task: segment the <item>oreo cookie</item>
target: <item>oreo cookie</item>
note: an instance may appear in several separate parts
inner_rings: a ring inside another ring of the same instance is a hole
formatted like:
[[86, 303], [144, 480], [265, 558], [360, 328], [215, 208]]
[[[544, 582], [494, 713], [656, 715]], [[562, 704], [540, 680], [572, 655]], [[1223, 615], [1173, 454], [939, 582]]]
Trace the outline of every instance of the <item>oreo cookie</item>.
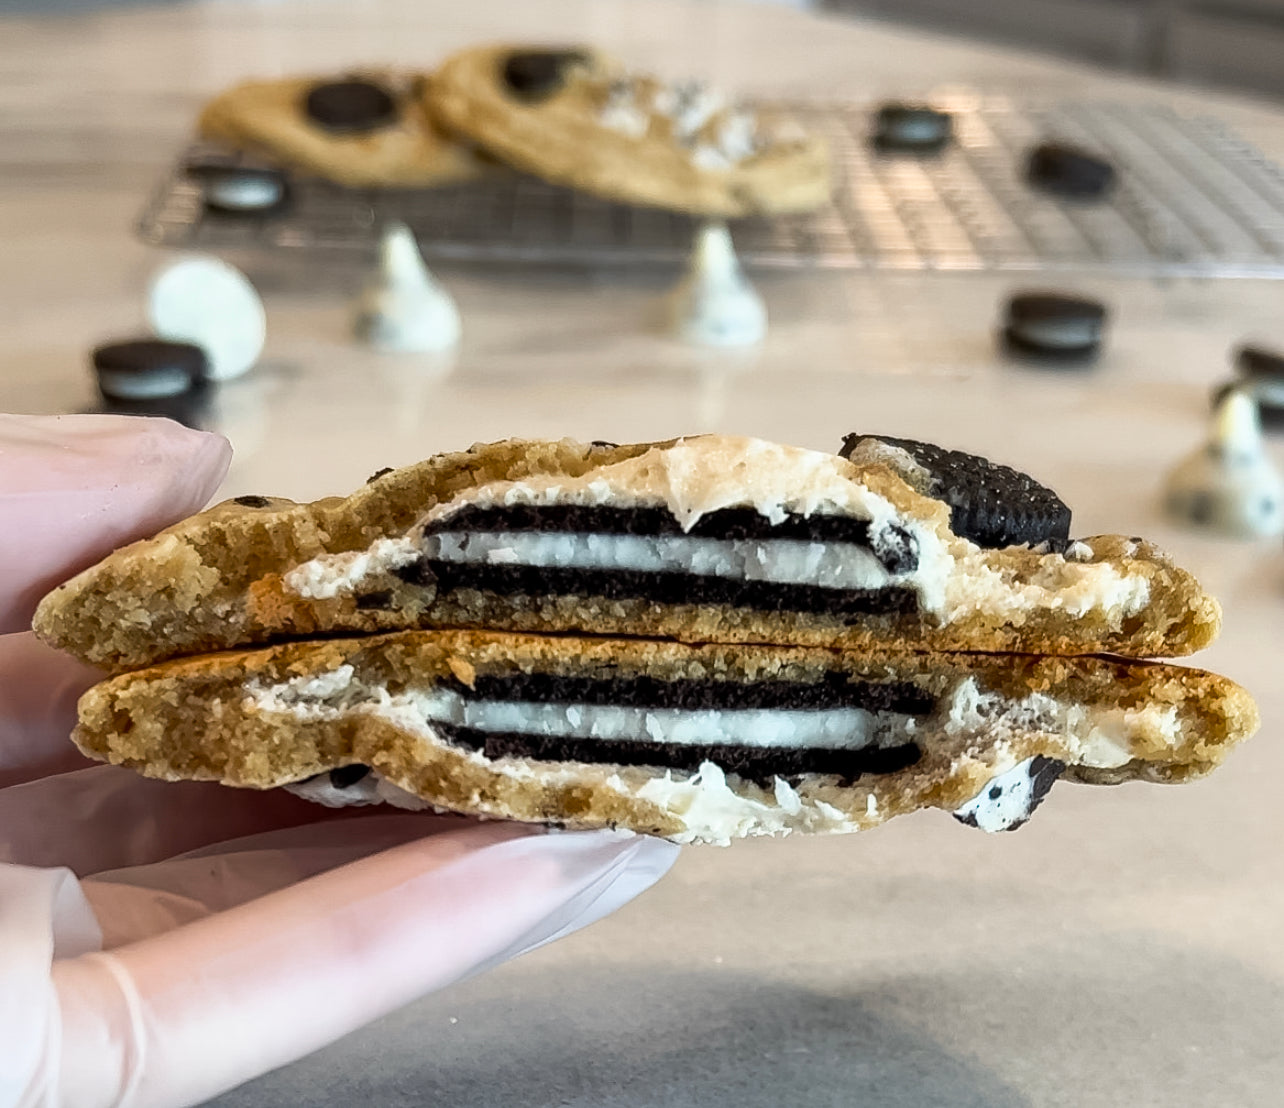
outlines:
[[1009, 350], [1041, 358], [1082, 360], [1099, 350], [1108, 313], [1106, 307], [1100, 301], [1054, 292], [1029, 292], [1014, 294], [1006, 304], [1002, 337]]
[[1019, 764], [1011, 770], [992, 779], [974, 799], [953, 813], [961, 823], [990, 832], [1017, 830], [1028, 821], [1066, 769], [1066, 763], [1039, 754]]
[[940, 151], [952, 138], [952, 116], [925, 104], [890, 102], [882, 105], [875, 114], [872, 144], [879, 150], [929, 153]]
[[1034, 147], [1027, 156], [1026, 179], [1034, 187], [1060, 196], [1082, 200], [1102, 198], [1110, 191], [1116, 181], [1116, 171], [1111, 163], [1096, 155], [1080, 148], [1060, 142], [1044, 142]]
[[1214, 387], [1210, 396], [1212, 410], [1216, 410], [1229, 392], [1235, 388], [1256, 402], [1262, 428], [1269, 430], [1284, 430], [1284, 353], [1254, 344], [1245, 344], [1234, 350], [1233, 363], [1238, 377]]
[[201, 347], [190, 343], [152, 339], [140, 339], [101, 345], [93, 350], [91, 358], [100, 391], [104, 397], [114, 401], [152, 401], [179, 396], [190, 391], [208, 375], [208, 358]]
[[567, 71], [574, 65], [586, 63], [589, 57], [582, 50], [565, 49], [561, 50], [525, 51], [509, 54], [504, 60], [501, 72], [503, 82], [514, 98], [528, 102], [540, 102], [555, 93], [564, 85]]
[[224, 165], [199, 163], [186, 167], [186, 174], [201, 183], [203, 203], [208, 210], [227, 215], [261, 214], [276, 211], [283, 207], [288, 195], [288, 183], [285, 173], [278, 169], [267, 167]]
[[339, 81], [322, 83], [312, 86], [304, 100], [304, 110], [309, 119], [324, 130], [344, 134], [358, 134], [376, 130], [394, 123], [399, 116], [397, 101], [389, 91], [380, 85], [364, 79], [352, 78]]
[[980, 457], [918, 441], [853, 433], [846, 437], [839, 456], [850, 459], [869, 445], [880, 443], [906, 452], [916, 465], [914, 470], [904, 469], [901, 474], [918, 492], [946, 503], [950, 509], [952, 531], [984, 548], [1000, 548], [1012, 545], [1048, 545], [1050, 550], [1061, 551], [1069, 541], [1071, 511], [1058, 496], [1026, 474]]

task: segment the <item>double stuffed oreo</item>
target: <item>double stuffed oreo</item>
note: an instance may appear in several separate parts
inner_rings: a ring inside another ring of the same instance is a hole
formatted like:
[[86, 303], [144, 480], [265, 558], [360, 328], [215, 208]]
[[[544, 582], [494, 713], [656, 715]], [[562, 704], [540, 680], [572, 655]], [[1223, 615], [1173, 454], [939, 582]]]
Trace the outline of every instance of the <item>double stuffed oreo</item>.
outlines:
[[1228, 681], [1195, 671], [1086, 655], [1171, 656], [1199, 648], [1216, 634], [1219, 609], [1191, 578], [1145, 542], [1109, 536], [1069, 542], [1069, 510], [1051, 491], [1019, 472], [923, 443], [850, 435], [841, 457], [749, 439], [713, 435], [648, 445], [502, 442], [378, 475], [346, 500], [304, 505], [258, 495], [226, 503], [113, 555], [48, 596], [35, 622], [45, 640], [122, 674], [86, 697], [78, 740], [89, 753], [164, 776], [197, 776], [257, 787], [287, 785], [326, 803], [385, 801], [587, 826], [615, 824], [692, 841], [789, 830], [854, 830], [930, 803], [990, 830], [1021, 822], [1045, 790], [1053, 762], [1075, 780], [1179, 779], [1206, 771], [1255, 726], [1251, 701]]

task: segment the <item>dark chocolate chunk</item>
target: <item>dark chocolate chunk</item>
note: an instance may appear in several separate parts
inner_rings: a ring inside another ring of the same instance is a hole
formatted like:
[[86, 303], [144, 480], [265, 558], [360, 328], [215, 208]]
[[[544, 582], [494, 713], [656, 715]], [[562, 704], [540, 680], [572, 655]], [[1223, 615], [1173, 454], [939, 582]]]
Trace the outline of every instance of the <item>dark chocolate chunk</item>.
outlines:
[[1006, 304], [1003, 336], [1010, 345], [1021, 352], [1079, 359], [1086, 354], [1093, 353], [1099, 348], [1108, 312], [1101, 301], [1054, 292], [1028, 292], [1013, 295]]
[[269, 506], [271, 502], [268, 498], [256, 495], [246, 495], [234, 498], [233, 502], [239, 505], [251, 508], [264, 508]]
[[385, 467], [378, 470], [367, 479], [366, 483], [369, 484], [373, 483], [382, 477], [394, 471], [393, 467]]
[[455, 691], [465, 698], [478, 700], [576, 704], [638, 708], [671, 708], [691, 711], [733, 709], [807, 710], [812, 711], [851, 708], [919, 716], [932, 712], [936, 697], [907, 681], [853, 681], [845, 674], [831, 671], [815, 682], [768, 680], [747, 683], [735, 680], [665, 680], [647, 676], [617, 677], [571, 676], [534, 672], [515, 672], [499, 674], [477, 674], [471, 687], [455, 683]]
[[365, 778], [372, 771], [370, 766], [358, 763], [332, 769], [329, 774], [330, 782], [335, 788], [344, 789], [356, 784]]
[[187, 392], [206, 378], [208, 362], [204, 349], [194, 344], [153, 339], [140, 339], [101, 345], [94, 349], [91, 356], [101, 394], [114, 400], [145, 401], [177, 396]]
[[899, 527], [889, 528], [875, 545], [871, 540], [869, 523], [865, 520], [833, 515], [789, 516], [777, 524], [752, 508], [732, 508], [706, 513], [687, 531], [666, 508], [621, 508], [557, 504], [549, 505], [514, 505], [484, 508], [469, 504], [425, 528], [425, 535], [443, 532], [572, 532], [629, 535], [687, 536], [732, 540], [763, 539], [803, 539], [815, 542], [850, 543], [871, 549], [892, 574], [913, 570], [917, 564], [917, 549], [912, 534]]
[[918, 490], [949, 505], [953, 532], [983, 547], [998, 548], [1011, 545], [1048, 543], [1051, 549], [1062, 550], [1069, 539], [1071, 512], [1055, 493], [1024, 473], [963, 452], [947, 450], [932, 444], [879, 435], [873, 436], [852, 433], [846, 437], [840, 455], [848, 458], [863, 440], [872, 438], [907, 452], [928, 474], [928, 486]]
[[567, 70], [574, 65], [586, 63], [589, 59], [585, 51], [572, 49], [555, 50], [526, 51], [509, 54], [504, 60], [502, 68], [503, 81], [515, 98], [529, 102], [537, 102], [548, 98], [563, 86]]
[[952, 115], [925, 104], [890, 102], [881, 106], [876, 113], [872, 141], [877, 148], [884, 151], [937, 152], [948, 143], [952, 135]]
[[[564, 596], [597, 597], [607, 599], [640, 599], [663, 604], [706, 604], [731, 606], [766, 612], [803, 612], [830, 615], [841, 621], [871, 615], [918, 612], [918, 597], [914, 589], [899, 587], [865, 590], [848, 590], [675, 573], [428, 561], [421, 573], [436, 580], [439, 596], [467, 588], [506, 596], [520, 594], [533, 597]], [[395, 571], [404, 581], [418, 575], [414, 564]]]
[[696, 771], [705, 762], [711, 762], [728, 773], [768, 786], [775, 777], [796, 778], [806, 775], [834, 776], [848, 783], [863, 776], [893, 773], [917, 763], [922, 753], [912, 742], [892, 747], [870, 747], [860, 750], [818, 748], [785, 750], [734, 744], [671, 744], [642, 741], [620, 741], [509, 733], [495, 733], [434, 722], [433, 727], [447, 741], [482, 753], [488, 758], [518, 757], [541, 761], [640, 766]]
[[1032, 186], [1065, 197], [1079, 199], [1096, 199], [1104, 196], [1114, 184], [1116, 173], [1111, 163], [1083, 149], [1061, 142], [1045, 142], [1034, 147], [1029, 153], [1026, 165], [1026, 178]]
[[371, 131], [390, 125], [397, 119], [398, 111], [396, 100], [385, 88], [371, 81], [355, 78], [317, 84], [310, 89], [305, 99], [304, 110], [310, 119], [325, 130], [337, 133], [359, 133]]

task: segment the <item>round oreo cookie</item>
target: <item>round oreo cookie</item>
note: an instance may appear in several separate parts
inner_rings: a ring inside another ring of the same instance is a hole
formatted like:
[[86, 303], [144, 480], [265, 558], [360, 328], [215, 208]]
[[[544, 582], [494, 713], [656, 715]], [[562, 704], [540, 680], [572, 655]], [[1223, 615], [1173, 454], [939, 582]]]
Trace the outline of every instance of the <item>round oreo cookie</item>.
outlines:
[[208, 372], [208, 360], [203, 349], [195, 344], [154, 339], [140, 339], [101, 345], [92, 350], [92, 361], [100, 391], [108, 399], [130, 401], [147, 401], [182, 395], [204, 380]]
[[1024, 473], [963, 452], [947, 450], [933, 444], [885, 436], [854, 433], [847, 436], [839, 455], [854, 461], [883, 463], [895, 468], [906, 481], [920, 493], [949, 505], [952, 531], [982, 547], [999, 548], [1011, 545], [1037, 545], [1046, 543], [1051, 550], [1061, 551], [1069, 541], [1071, 511], [1053, 491]]
[[393, 95], [381, 85], [365, 79], [351, 78], [339, 81], [320, 83], [311, 87], [304, 100], [304, 111], [311, 121], [326, 131], [344, 134], [353, 134], [369, 132], [392, 124], [398, 118], [398, 105]]
[[1092, 153], [1065, 143], [1045, 142], [1035, 146], [1028, 155], [1026, 165], [1026, 180], [1036, 188], [1065, 197], [1080, 199], [1096, 199], [1105, 196], [1111, 190], [1116, 178], [1116, 171], [1111, 163]]
[[536, 102], [549, 98], [564, 85], [567, 72], [573, 65], [587, 63], [588, 57], [584, 51], [573, 49], [526, 51], [510, 53], [503, 61], [501, 74], [504, 85], [515, 99], [530, 102]]
[[1079, 359], [1094, 353], [1099, 349], [1108, 312], [1100, 301], [1054, 292], [1027, 292], [1011, 295], [1006, 305], [1002, 335], [1008, 346], [1018, 352], [1045, 357]]
[[923, 152], [927, 153], [940, 151], [952, 138], [952, 115], [925, 104], [889, 102], [880, 106], [875, 115], [872, 142], [877, 149], [884, 151]]
[[203, 201], [207, 209], [223, 214], [234, 215], [260, 214], [274, 211], [284, 206], [288, 193], [288, 181], [284, 172], [275, 168], [198, 163], [186, 167], [186, 174], [201, 183]]
[[1229, 391], [1236, 388], [1256, 401], [1261, 425], [1271, 431], [1284, 429], [1284, 354], [1256, 344], [1246, 344], [1237, 348], [1234, 355], [1234, 365], [1238, 378], [1218, 386], [1212, 392], [1212, 407], [1216, 409]]

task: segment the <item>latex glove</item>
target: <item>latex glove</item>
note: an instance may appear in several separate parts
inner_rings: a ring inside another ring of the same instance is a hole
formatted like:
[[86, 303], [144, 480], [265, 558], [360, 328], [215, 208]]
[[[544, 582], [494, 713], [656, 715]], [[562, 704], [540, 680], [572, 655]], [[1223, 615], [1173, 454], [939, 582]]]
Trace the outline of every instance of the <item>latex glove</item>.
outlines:
[[[545, 834], [528, 826], [423, 815], [328, 811], [279, 791], [257, 792], [208, 784], [151, 782], [127, 770], [86, 762], [67, 742], [77, 696], [98, 674], [41, 646], [27, 633], [0, 635], [0, 1105], [174, 1105], [195, 1103], [308, 1053], [402, 1004], [579, 928], [616, 909], [657, 880], [674, 861], [677, 847], [659, 840], [607, 832]], [[225, 441], [165, 421], [86, 416], [54, 419], [0, 416], [0, 632], [27, 626], [35, 601], [47, 587], [116, 546], [197, 509], [218, 485], [231, 454]]]

